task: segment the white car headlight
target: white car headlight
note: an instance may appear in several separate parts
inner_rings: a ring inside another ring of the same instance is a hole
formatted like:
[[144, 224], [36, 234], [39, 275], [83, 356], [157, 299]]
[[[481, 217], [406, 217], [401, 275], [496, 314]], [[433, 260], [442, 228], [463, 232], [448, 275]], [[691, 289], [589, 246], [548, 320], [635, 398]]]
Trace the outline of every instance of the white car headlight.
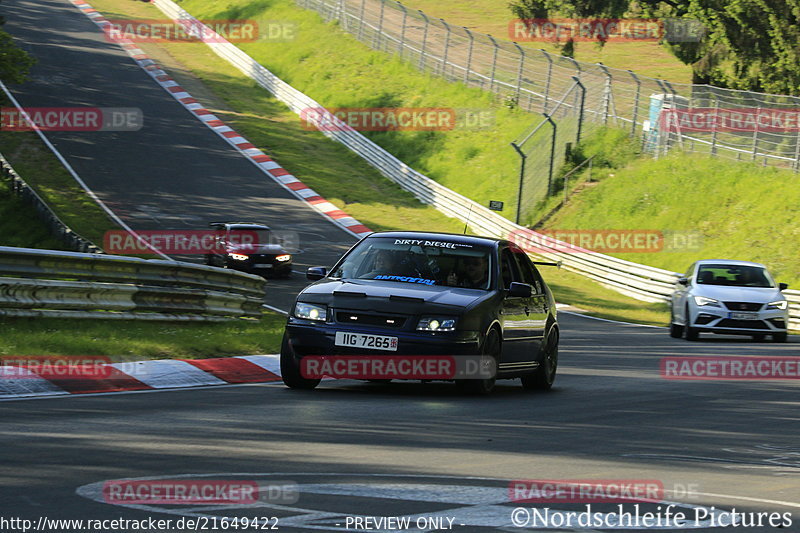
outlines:
[[435, 317], [422, 317], [419, 322], [416, 329], [423, 331], [436, 331], [438, 332], [449, 331], [455, 330], [456, 318]]
[[699, 306], [720, 307], [719, 301], [715, 299], [702, 296], [694, 296], [695, 303]]
[[769, 303], [768, 302], [766, 309], [771, 309], [786, 310], [788, 307], [788, 301], [786, 300], [779, 300], [781, 301], [777, 301]]
[[228, 256], [235, 260], [244, 261], [249, 259], [249, 256], [244, 254], [232, 253], [228, 253]]
[[289, 254], [282, 254], [275, 257], [276, 261], [283, 262], [289, 261], [291, 259], [291, 255]]
[[297, 301], [294, 314], [298, 318], [319, 321], [325, 321], [327, 317], [327, 306], [298, 302]]

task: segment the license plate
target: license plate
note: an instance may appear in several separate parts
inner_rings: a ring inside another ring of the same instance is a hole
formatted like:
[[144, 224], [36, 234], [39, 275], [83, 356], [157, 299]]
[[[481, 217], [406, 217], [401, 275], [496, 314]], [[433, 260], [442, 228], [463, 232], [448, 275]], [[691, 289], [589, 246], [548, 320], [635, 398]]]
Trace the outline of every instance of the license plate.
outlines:
[[746, 320], [757, 320], [759, 316], [758, 317], [758, 313], [748, 312], [729, 312], [729, 318], [733, 319]]
[[335, 345], [338, 346], [372, 349], [390, 351], [397, 351], [398, 338], [396, 337], [344, 332], [336, 332], [335, 339]]
[[254, 268], [271, 268], [274, 266], [271, 264], [253, 264]]

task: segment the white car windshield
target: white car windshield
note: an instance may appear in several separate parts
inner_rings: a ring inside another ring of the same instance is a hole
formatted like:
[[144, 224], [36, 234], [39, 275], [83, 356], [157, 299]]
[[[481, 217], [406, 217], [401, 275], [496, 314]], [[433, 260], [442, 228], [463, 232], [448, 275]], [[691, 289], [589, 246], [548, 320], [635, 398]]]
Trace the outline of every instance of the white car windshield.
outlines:
[[705, 264], [700, 265], [697, 276], [697, 284], [702, 285], [713, 285], [768, 288], [775, 287], [775, 283], [769, 274], [764, 268], [756, 266], [736, 265]]
[[491, 248], [447, 240], [406, 239], [379, 237], [365, 239], [332, 273], [331, 277], [349, 279], [371, 279], [397, 282], [470, 288], [488, 290], [490, 285]]

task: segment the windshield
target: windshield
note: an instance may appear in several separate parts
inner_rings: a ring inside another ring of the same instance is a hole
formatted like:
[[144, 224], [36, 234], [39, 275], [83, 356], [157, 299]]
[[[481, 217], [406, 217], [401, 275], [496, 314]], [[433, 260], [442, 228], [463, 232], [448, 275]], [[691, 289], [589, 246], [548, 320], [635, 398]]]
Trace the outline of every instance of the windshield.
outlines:
[[376, 237], [364, 239], [331, 274], [331, 277], [347, 279], [370, 279], [419, 284], [470, 288], [487, 290], [490, 286], [491, 248], [449, 241], [445, 239], [431, 240]]
[[711, 264], [706, 264], [699, 267], [697, 278], [697, 283], [704, 285], [713, 285], [732, 286], [751, 287], [770, 288], [776, 285], [765, 268], [754, 266], [719, 265]]

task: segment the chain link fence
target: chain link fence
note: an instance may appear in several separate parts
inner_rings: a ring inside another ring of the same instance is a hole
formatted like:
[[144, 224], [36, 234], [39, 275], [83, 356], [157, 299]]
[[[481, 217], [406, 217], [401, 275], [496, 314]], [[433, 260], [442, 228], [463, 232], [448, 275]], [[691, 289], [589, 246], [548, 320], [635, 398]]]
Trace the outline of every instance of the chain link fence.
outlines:
[[552, 118], [556, 107], [563, 113], [571, 106], [580, 105], [577, 100], [563, 100], [563, 95], [573, 92], [574, 78], [579, 79], [584, 89], [581, 109], [573, 109], [572, 114], [592, 123], [624, 128], [640, 140], [645, 149], [659, 157], [675, 147], [726, 158], [788, 168], [800, 173], [800, 98], [718, 88], [709, 85], [679, 84], [637, 75], [633, 72], [579, 61], [474, 32], [408, 8], [396, 0], [296, 0], [299, 6], [317, 11], [326, 21], [337, 20], [343, 29], [374, 49], [397, 55], [415, 65], [422, 71], [497, 93], [527, 111], [546, 114]]

